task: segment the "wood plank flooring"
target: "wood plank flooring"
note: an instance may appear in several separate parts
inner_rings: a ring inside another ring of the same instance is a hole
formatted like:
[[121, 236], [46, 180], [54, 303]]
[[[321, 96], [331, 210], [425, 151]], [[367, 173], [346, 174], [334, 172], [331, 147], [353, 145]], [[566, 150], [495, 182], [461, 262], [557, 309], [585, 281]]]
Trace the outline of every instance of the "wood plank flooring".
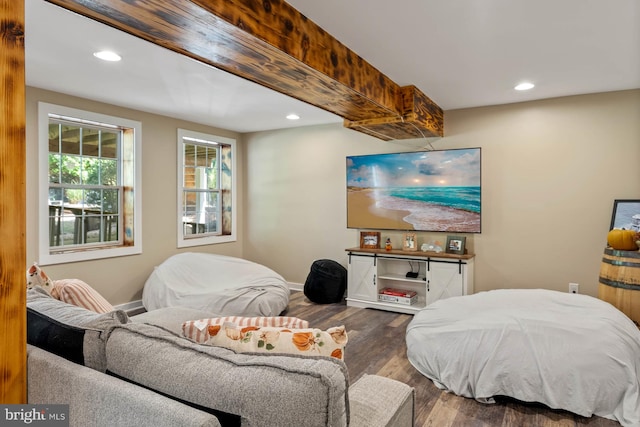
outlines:
[[618, 422], [598, 417], [584, 418], [565, 411], [557, 411], [540, 404], [527, 404], [507, 399], [501, 399], [495, 404], [483, 404], [471, 399], [460, 397], [440, 390], [429, 380], [412, 367], [406, 358], [405, 330], [413, 316], [409, 315], [378, 310], [347, 307], [345, 303], [323, 305], [315, 304], [306, 299], [303, 292], [293, 291], [286, 315], [298, 317], [309, 321], [311, 326], [323, 329], [344, 324], [347, 328], [349, 341], [345, 350], [345, 359], [352, 384], [363, 374], [375, 374], [395, 379], [411, 385], [416, 391], [416, 413], [415, 426], [446, 427], [450, 426], [497, 427], [543, 427], [570, 427], [579, 426], [602, 427], [621, 426]]

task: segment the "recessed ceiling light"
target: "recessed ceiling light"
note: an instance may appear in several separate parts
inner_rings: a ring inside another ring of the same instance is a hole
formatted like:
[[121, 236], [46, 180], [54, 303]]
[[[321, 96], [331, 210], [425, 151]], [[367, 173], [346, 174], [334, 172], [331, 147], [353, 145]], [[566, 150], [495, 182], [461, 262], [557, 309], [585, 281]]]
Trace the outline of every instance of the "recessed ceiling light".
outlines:
[[519, 84], [513, 89], [521, 91], [532, 89], [535, 85], [532, 83], [528, 82], [524, 82]]
[[116, 62], [122, 60], [121, 56], [114, 52], [110, 51], [98, 51], [100, 52], [95, 52], [93, 55], [98, 58], [107, 61]]
[[295, 114], [290, 114], [286, 116], [287, 119], [292, 120], [296, 120], [300, 119], [300, 116], [299, 116]]

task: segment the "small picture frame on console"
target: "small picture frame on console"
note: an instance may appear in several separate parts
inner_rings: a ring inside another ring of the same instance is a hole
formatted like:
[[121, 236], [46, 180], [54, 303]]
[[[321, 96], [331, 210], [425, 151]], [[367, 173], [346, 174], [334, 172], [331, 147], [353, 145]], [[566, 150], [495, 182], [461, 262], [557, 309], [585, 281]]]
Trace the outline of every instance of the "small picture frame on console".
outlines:
[[418, 251], [417, 237], [416, 233], [406, 233], [404, 234], [403, 235], [403, 251]]
[[380, 232], [360, 232], [360, 248], [377, 249], [380, 247]]
[[447, 236], [446, 247], [446, 253], [462, 255], [465, 253], [465, 249], [466, 237], [458, 236]]

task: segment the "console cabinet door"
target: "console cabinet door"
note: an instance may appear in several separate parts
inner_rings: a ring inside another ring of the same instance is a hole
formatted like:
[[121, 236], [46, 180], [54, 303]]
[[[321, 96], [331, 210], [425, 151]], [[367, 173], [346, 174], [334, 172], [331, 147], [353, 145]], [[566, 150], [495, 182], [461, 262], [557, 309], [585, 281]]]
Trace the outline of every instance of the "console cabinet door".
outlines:
[[463, 296], [463, 287], [464, 269], [460, 270], [459, 264], [431, 262], [429, 271], [427, 276], [428, 282], [427, 301], [427, 305], [432, 303], [438, 300], [455, 296]]
[[375, 257], [351, 255], [348, 267], [348, 298], [370, 301], [377, 301], [377, 295], [375, 259]]

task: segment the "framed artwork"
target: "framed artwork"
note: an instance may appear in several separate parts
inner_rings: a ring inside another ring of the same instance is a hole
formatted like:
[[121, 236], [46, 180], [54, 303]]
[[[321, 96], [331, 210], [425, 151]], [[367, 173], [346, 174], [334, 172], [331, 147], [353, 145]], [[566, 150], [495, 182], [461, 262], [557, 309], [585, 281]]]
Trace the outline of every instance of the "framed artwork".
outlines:
[[446, 253], [462, 255], [464, 254], [465, 250], [466, 237], [456, 236], [447, 236], [446, 247]]
[[360, 232], [360, 248], [378, 249], [380, 246], [380, 232]]
[[[366, 230], [395, 230], [401, 233], [408, 231], [444, 232], [454, 234], [481, 233], [481, 147], [471, 148], [358, 155], [346, 157], [347, 228]], [[388, 212], [385, 216], [371, 215], [369, 210], [373, 207], [381, 208]], [[436, 174], [427, 171], [436, 164], [444, 167]], [[436, 208], [429, 202], [438, 199], [440, 207]], [[407, 216], [407, 211], [412, 211], [411, 215]], [[446, 174], [444, 181], [442, 174]]]
[[417, 239], [416, 233], [406, 233], [404, 234], [403, 235], [403, 251], [416, 251], [418, 250]]
[[615, 200], [614, 203], [612, 217], [610, 226], [610, 230], [615, 229], [622, 229], [633, 230], [640, 233], [640, 200], [626, 200]]

